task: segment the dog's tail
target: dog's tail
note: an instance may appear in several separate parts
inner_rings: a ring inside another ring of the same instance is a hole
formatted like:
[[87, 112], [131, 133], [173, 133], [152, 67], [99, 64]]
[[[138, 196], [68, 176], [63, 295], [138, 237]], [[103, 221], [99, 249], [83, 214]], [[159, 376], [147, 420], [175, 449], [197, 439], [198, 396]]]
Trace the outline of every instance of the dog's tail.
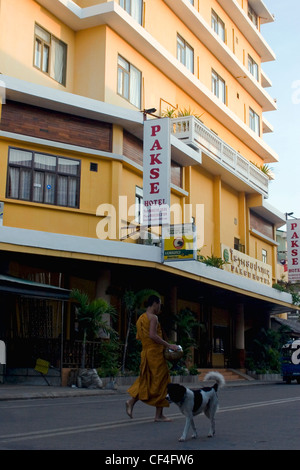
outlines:
[[223, 375], [216, 371], [212, 371], [208, 373], [207, 373], [204, 378], [204, 381], [214, 380], [216, 381], [216, 385], [214, 387], [217, 392], [218, 387], [222, 388], [225, 384], [225, 380], [223, 376]]

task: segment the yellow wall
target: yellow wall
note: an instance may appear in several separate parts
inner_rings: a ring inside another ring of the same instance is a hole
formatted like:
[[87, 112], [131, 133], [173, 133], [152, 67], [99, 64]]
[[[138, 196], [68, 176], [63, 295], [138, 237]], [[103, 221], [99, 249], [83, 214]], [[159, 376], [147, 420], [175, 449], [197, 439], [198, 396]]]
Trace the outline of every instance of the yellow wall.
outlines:
[[253, 236], [255, 235], [250, 234], [249, 255], [250, 256], [258, 260], [262, 261], [262, 251], [263, 249], [267, 251], [267, 264], [272, 265], [272, 283], [277, 282], [278, 276], [277, 269], [278, 271], [277, 258], [277, 246], [273, 244], [263, 240], [258, 237]]
[[[2, 48], [0, 52], [1, 72], [25, 80], [78, 94], [125, 107], [137, 109], [117, 94], [117, 58], [119, 54], [143, 72], [143, 87], [142, 108], [154, 107], [160, 111], [165, 111], [170, 103], [181, 108], [189, 108], [196, 114], [200, 115], [205, 125], [213, 130], [225, 141], [249, 160], [259, 164], [263, 163], [262, 159], [240, 141], [190, 96], [172, 82], [125, 41], [119, 37], [118, 33], [105, 26], [101, 26], [74, 32], [32, 0], [2, 0], [1, 16], [2, 20], [0, 31]], [[211, 91], [211, 69], [213, 68], [225, 79], [228, 92], [228, 107], [244, 122], [249, 125], [249, 105], [261, 116], [261, 108], [219, 62], [171, 11], [162, 0], [147, 0], [146, 5], [147, 22], [145, 28], [176, 58], [177, 32], [193, 46], [195, 54], [195, 77], [198, 75], [197, 62], [199, 57], [199, 80]], [[68, 45], [67, 81], [66, 88], [33, 67], [34, 35], [34, 27], [35, 21]], [[216, 0], [201, 3], [200, 11], [209, 25], [211, 21], [211, 7], [219, 14], [230, 29], [233, 24]], [[239, 43], [242, 53], [236, 56], [242, 61], [249, 51], [253, 58], [259, 62], [259, 58], [245, 39], [239, 33]], [[82, 6], [88, 6], [90, 2], [82, 2]], [[156, 15], [158, 7], [161, 15]], [[232, 48], [228, 38], [228, 48]], [[3, 19], [11, 18], [12, 22]]]
[[222, 243], [233, 246], [234, 241], [234, 237], [240, 238], [238, 222], [239, 218], [239, 196], [237, 192], [233, 190], [229, 187], [223, 183], [222, 187], [221, 206], [221, 225], [222, 229], [221, 236]]
[[[75, 36], [73, 31], [58, 20], [46, 10], [36, 3], [31, 0], [1, 0], [0, 48], [0, 60], [1, 68], [0, 72], [23, 80], [66, 91], [73, 91], [74, 49], [74, 42]], [[37, 23], [45, 29], [68, 45], [67, 86], [65, 87], [37, 69], [33, 66], [34, 56], [34, 35], [35, 23]]]
[[[9, 226], [41, 231], [87, 237], [95, 237], [97, 220], [95, 220], [95, 216], [82, 211], [66, 209], [61, 207], [57, 207], [34, 204], [30, 203], [5, 201], [4, 214], [4, 225]], [[25, 218], [26, 223], [23, 222]]]
[[261, 261], [262, 261], [262, 251], [263, 249], [267, 251], [267, 264], [271, 264], [272, 266], [273, 245], [269, 243], [251, 235], [250, 234], [250, 239], [249, 256], [253, 257]]
[[[136, 109], [123, 98], [116, 94], [117, 84], [117, 58], [119, 54], [143, 72], [143, 93], [144, 99], [142, 103], [142, 108], [155, 107], [158, 111], [163, 112], [170, 107], [167, 102], [182, 109], [190, 107], [194, 114], [201, 115], [202, 120], [206, 126], [218, 134], [218, 136], [234, 148], [250, 161], [262, 164], [263, 162], [261, 158], [229, 131], [190, 96], [178, 87], [156, 68], [124, 41], [118, 37], [119, 36], [107, 27], [107, 42], [110, 46], [110, 54], [106, 56], [106, 82], [105, 99], [106, 101], [117, 105], [130, 107]], [[242, 121], [244, 121], [245, 109], [245, 100], [243, 99], [247, 94], [242, 90], [241, 86], [235, 83], [230, 87], [228, 82], [228, 89], [240, 91], [240, 100], [236, 98], [235, 92], [230, 91], [232, 99], [232, 108], [237, 114]], [[211, 73], [211, 69], [207, 67], [207, 85], [210, 89]], [[248, 104], [257, 111], [257, 106], [253, 100], [248, 99]], [[209, 53], [206, 61], [212, 60]], [[176, 36], [173, 38], [176, 43]], [[226, 76], [230, 77], [226, 71]], [[246, 117], [248, 121], [248, 111]]]
[[[227, 310], [219, 308], [213, 307], [212, 310], [212, 327], [215, 326], [220, 326], [229, 328], [230, 324], [229, 316], [229, 312]], [[222, 353], [216, 353], [212, 351], [212, 363], [213, 367], [224, 367], [225, 365], [224, 358], [224, 354]]]
[[109, 0], [73, 0], [74, 2], [75, 3], [82, 8], [83, 8], [99, 4], [104, 3], [105, 3]]
[[[162, 26], [165, 22], [164, 11], [162, 8], [159, 22], [155, 16], [155, 9], [153, 9], [153, 21], [149, 21], [149, 29], [154, 37], [158, 38], [167, 49], [176, 57], [176, 48], [177, 34], [180, 34], [190, 45], [194, 50], [194, 62], [195, 68], [194, 75], [211, 91], [211, 69], [213, 69], [225, 80], [228, 92], [227, 99], [227, 104], [232, 111], [244, 122], [249, 123], [248, 118], [248, 106], [251, 106], [260, 116], [262, 111], [260, 106], [254, 101], [238, 82], [218, 60], [214, 56], [178, 18], [173, 14], [168, 13], [169, 34], [163, 34], [165, 30]], [[260, 57], [240, 32], [229, 17], [221, 7], [216, 0], [200, 2], [199, 11], [210, 28], [211, 22], [211, 10], [213, 9], [220, 17], [225, 24], [226, 34], [226, 44], [244, 66], [248, 69], [248, 54], [260, 65]], [[244, 104], [247, 106], [246, 121], [245, 119]]]
[[75, 46], [75, 61], [76, 67], [74, 73], [74, 93], [94, 99], [102, 101], [105, 101], [104, 85], [105, 73], [105, 56], [106, 34], [106, 26], [99, 26], [85, 30], [81, 30], [76, 33]]
[[[213, 177], [201, 167], [192, 167], [191, 182], [191, 188], [189, 202], [195, 210], [196, 204], [203, 204], [204, 208], [204, 216], [205, 220], [204, 225], [204, 245], [201, 249], [201, 255], [209, 256], [214, 249], [213, 245], [215, 229], [214, 212], [214, 184]], [[192, 216], [196, 216], [195, 211]]]
[[[91, 98], [121, 106], [136, 109], [117, 93], [117, 59], [119, 53], [143, 73], [143, 96], [142, 107], [155, 107], [161, 112], [166, 110], [169, 102], [180, 108], [190, 108], [196, 114], [200, 115], [205, 125], [249, 160], [261, 164], [262, 160], [195, 100], [180, 88], [143, 56], [106, 25], [74, 32], [32, 0], [1, 0], [1, 43], [1, 72], [36, 83], [76, 93]], [[9, 212], [5, 209], [4, 224], [38, 229], [96, 237], [95, 225], [98, 220], [95, 215], [98, 206], [104, 203], [112, 203], [118, 208], [118, 195], [126, 195], [128, 208], [135, 203], [135, 185], [142, 186], [142, 174], [120, 162], [99, 158], [99, 173], [89, 172], [89, 164], [96, 159], [88, 155], [77, 155], [73, 153], [72, 157], [82, 159], [81, 175], [80, 210], [75, 210], [21, 202], [9, 202]], [[200, 166], [191, 168], [185, 187], [189, 194], [187, 198], [175, 191], [171, 192], [171, 204], [182, 206], [184, 202], [194, 205], [203, 203], [205, 219], [203, 255], [218, 254], [221, 242], [232, 247], [234, 237], [242, 239], [246, 230], [246, 214], [242, 211], [238, 192], [223, 183]], [[225, 80], [228, 88], [228, 106], [243, 122], [250, 106], [261, 115], [261, 109], [235, 79], [172, 12], [162, 0], [145, 0], [146, 18], [145, 28], [176, 58], [177, 32], [195, 49], [195, 75], [210, 91], [211, 87], [211, 68], [215, 69]], [[33, 67], [34, 37], [34, 27], [35, 21], [68, 45], [67, 87], [63, 87]], [[216, 0], [209, 0], [205, 2], [196, 2], [196, 7], [207, 23], [211, 25], [211, 8], [215, 10], [226, 24], [228, 46], [246, 66], [248, 52], [259, 63], [260, 59]], [[122, 154], [122, 131], [114, 127], [113, 151]], [[255, 252], [260, 253], [263, 242], [250, 236], [249, 255], [256, 257]], [[5, 201], [6, 173], [0, 175], [0, 198]], [[0, 142], [1, 159], [6, 166], [8, 143]], [[82, 7], [103, 3], [95, 0], [78, 0], [77, 4]], [[68, 155], [68, 152], [54, 152], [45, 146], [44, 152]], [[26, 145], [21, 146], [35, 151], [35, 145]], [[177, 223], [182, 222], [174, 215], [172, 222]], [[127, 223], [133, 220], [132, 215], [127, 217]], [[71, 216], [67, 222], [66, 213]], [[239, 223], [241, 219], [245, 220], [244, 224]], [[246, 9], [246, 0], [242, 6]], [[238, 36], [238, 42], [232, 40]], [[51, 226], [46, 222], [51, 219]], [[4, 22], [3, 18], [12, 20]], [[75, 213], [79, 215], [75, 221]], [[234, 28], [235, 36], [231, 33]], [[199, 58], [199, 72], [197, 67]]]
[[[109, 50], [106, 51], [105, 60], [105, 101], [116, 105], [136, 110], [138, 109], [125, 99], [117, 94], [117, 70], [118, 54], [135, 67], [142, 72], [143, 77], [148, 77], [151, 72], [153, 79], [157, 72], [153, 67], [145, 58], [136, 52], [136, 50], [120, 37], [114, 31], [107, 27], [106, 30], [106, 44], [109, 45]], [[144, 101], [142, 103], [142, 108], [153, 107], [153, 104], [151, 105]], [[154, 75], [153, 70], [155, 70]]]
[[[96, 212], [98, 205], [106, 203], [111, 203], [112, 198], [111, 189], [111, 168], [112, 162], [105, 159], [96, 158], [88, 155], [82, 156], [70, 152], [43, 148], [43, 152], [55, 155], [60, 155], [75, 158], [81, 161], [81, 174], [80, 205], [79, 209], [66, 208], [64, 207], [30, 202], [11, 199], [6, 199], [6, 186], [7, 170], [0, 172], [0, 198], [5, 204], [3, 224], [7, 226], [75, 235], [91, 237], [96, 237], [96, 225], [99, 220], [96, 217]], [[0, 141], [0, 158], [3, 165], [2, 168], [7, 169], [8, 149], [10, 144], [16, 146], [15, 142]], [[42, 149], [32, 144], [18, 144], [19, 147], [33, 151]], [[98, 172], [94, 172], [90, 171], [90, 162], [94, 162], [98, 163]]]
[[6, 186], [7, 170], [8, 153], [8, 149], [7, 144], [0, 140], [0, 155], [1, 167], [2, 171], [0, 171], [0, 200], [4, 202]]

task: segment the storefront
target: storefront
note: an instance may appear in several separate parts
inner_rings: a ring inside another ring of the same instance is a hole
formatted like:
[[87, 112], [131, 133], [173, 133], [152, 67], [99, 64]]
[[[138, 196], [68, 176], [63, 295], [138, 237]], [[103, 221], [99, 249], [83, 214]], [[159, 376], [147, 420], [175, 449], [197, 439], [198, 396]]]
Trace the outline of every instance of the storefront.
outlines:
[[4, 342], [6, 362], [1, 374], [6, 374], [9, 369], [16, 376], [24, 376], [28, 374], [28, 370], [35, 367], [37, 359], [41, 358], [46, 360], [56, 368], [57, 375], [61, 376], [61, 371], [63, 344], [64, 314], [64, 305], [69, 297], [69, 291], [61, 288], [1, 274], [0, 279], [0, 303], [1, 307], [0, 340]]

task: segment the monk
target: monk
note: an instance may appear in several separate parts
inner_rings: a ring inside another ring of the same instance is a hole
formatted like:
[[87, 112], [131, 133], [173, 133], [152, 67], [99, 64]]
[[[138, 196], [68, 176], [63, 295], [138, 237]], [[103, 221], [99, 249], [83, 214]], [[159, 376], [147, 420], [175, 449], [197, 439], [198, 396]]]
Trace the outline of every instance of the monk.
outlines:
[[140, 400], [149, 405], [156, 407], [155, 422], [161, 422], [172, 421], [163, 414], [163, 407], [169, 407], [169, 403], [166, 399], [167, 393], [167, 385], [170, 381], [169, 369], [163, 354], [164, 347], [174, 350], [178, 350], [178, 346], [174, 344], [170, 344], [162, 338], [162, 331], [157, 316], [160, 312], [161, 306], [161, 302], [159, 297], [155, 295], [151, 295], [148, 300], [146, 305], [147, 309], [139, 318], [137, 322], [137, 337], [142, 343], [140, 374], [138, 378], [128, 390], [132, 398], [126, 402], [126, 411], [129, 417], [132, 418], [132, 413], [135, 403]]

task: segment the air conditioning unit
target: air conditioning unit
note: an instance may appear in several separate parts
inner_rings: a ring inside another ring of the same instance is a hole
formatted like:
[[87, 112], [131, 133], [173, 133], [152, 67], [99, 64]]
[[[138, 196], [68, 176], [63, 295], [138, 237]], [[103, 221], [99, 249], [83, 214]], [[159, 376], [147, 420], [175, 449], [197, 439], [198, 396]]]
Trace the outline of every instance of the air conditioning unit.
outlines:
[[152, 234], [148, 233], [147, 235], [143, 234], [140, 234], [143, 236], [140, 236], [137, 240], [137, 241], [139, 244], [156, 246], [160, 246], [161, 242], [161, 241], [160, 237], [154, 236]]

